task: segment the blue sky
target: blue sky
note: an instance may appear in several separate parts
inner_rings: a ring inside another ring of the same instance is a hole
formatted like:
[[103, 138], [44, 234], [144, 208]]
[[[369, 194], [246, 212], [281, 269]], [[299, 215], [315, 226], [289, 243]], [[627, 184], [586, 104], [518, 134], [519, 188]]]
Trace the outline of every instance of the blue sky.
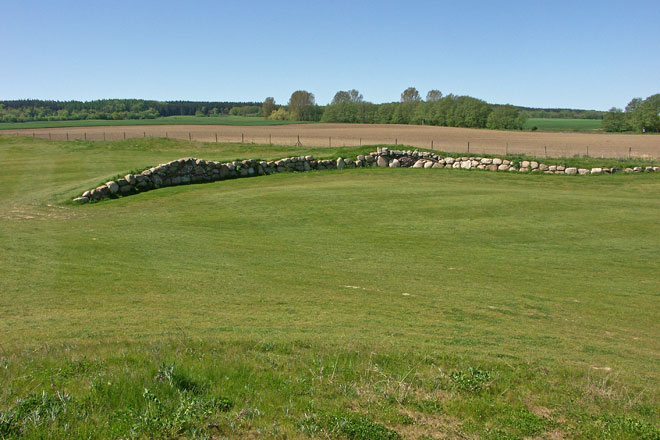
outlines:
[[285, 103], [292, 92], [301, 88], [314, 93], [319, 104], [329, 103], [336, 91], [357, 88], [369, 102], [395, 102], [407, 86], [417, 87], [424, 96], [429, 89], [474, 96], [493, 103], [509, 103], [526, 106], [606, 109], [625, 106], [631, 98], [660, 93], [660, 1], [434, 1], [119, 1], [16, 1], [0, 0], [0, 99], [38, 98], [45, 99], [74, 99], [125, 98], [246, 101], [259, 101], [273, 95], [278, 103]]

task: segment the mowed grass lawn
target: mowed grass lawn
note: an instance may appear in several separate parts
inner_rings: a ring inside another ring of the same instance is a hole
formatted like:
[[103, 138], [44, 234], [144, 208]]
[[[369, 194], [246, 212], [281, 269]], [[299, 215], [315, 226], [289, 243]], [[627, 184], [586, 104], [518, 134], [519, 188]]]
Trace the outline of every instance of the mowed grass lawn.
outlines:
[[534, 127], [541, 131], [564, 131], [568, 132], [575, 131], [594, 131], [601, 130], [602, 120], [598, 119], [570, 119], [548, 118], [528, 118], [525, 122], [523, 129], [526, 130], [530, 130]]
[[57, 142], [13, 137], [0, 139], [0, 438], [346, 438], [350, 439], [523, 438], [660, 438], [660, 175], [555, 176], [431, 169], [360, 169], [285, 174], [169, 188], [84, 206], [71, 205], [70, 198], [116, 174], [187, 156], [218, 160], [242, 157], [275, 158], [299, 153], [347, 156], [358, 151], [212, 144], [150, 139], [115, 142]]

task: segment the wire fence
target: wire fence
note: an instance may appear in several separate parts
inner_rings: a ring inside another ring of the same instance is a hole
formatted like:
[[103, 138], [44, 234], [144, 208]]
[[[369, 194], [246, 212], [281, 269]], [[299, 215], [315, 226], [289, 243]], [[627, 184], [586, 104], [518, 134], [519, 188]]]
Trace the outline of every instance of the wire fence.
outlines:
[[660, 136], [653, 136], [653, 142], [641, 147], [621, 145], [578, 145], [550, 143], [544, 145], [524, 143], [514, 141], [472, 140], [460, 141], [443, 139], [440, 135], [436, 138], [378, 136], [363, 137], [337, 134], [327, 136], [308, 132], [300, 134], [282, 134], [275, 132], [265, 133], [263, 129], [256, 133], [252, 133], [248, 130], [238, 133], [235, 129], [228, 133], [221, 130], [159, 129], [147, 129], [100, 129], [86, 130], [82, 129], [68, 130], [56, 129], [52, 130], [16, 131], [7, 131], [0, 134], [7, 135], [26, 136], [57, 141], [72, 141], [76, 140], [97, 141], [110, 141], [140, 138], [160, 138], [175, 139], [208, 143], [233, 143], [309, 147], [355, 147], [371, 145], [386, 145], [403, 148], [420, 148], [471, 155], [527, 155], [539, 157], [571, 157], [582, 156], [586, 157], [660, 159]]

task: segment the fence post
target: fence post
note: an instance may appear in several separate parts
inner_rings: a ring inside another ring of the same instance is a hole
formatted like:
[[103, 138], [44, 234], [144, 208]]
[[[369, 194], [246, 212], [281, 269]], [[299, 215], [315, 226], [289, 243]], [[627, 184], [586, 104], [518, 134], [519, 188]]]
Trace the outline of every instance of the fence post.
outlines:
[[631, 159], [631, 152], [632, 148], [630, 146], [629, 148], [629, 159]]
[[272, 145], [272, 134], [269, 134], [269, 145]]
[[143, 132], [143, 138], [146, 138], [146, 132]]
[[52, 140], [50, 131], [49, 134], [49, 140]]
[[103, 139], [105, 142], [106, 139], [106, 135], [104, 131], [103, 133]]
[[586, 151], [586, 156], [589, 157], [589, 147], [587, 144]]
[[33, 139], [35, 136], [35, 132], [33, 132]]
[[244, 135], [242, 132], [241, 137], [241, 143], [244, 143]]
[[468, 140], [467, 145], [467, 152], [469, 155], [470, 149], [470, 143]]
[[84, 132], [84, 140], [87, 140], [86, 132]]
[[66, 135], [66, 139], [68, 142], [69, 138], [69, 135], [67, 131]]
[[217, 131], [215, 134], [215, 141], [217, 144], [218, 140]]
[[329, 136], [329, 147], [331, 147], [331, 136]]
[[360, 142], [360, 148], [362, 145], [362, 139], [360, 136], [359, 144]]
[[189, 141], [193, 140], [192, 139], [191, 133], [189, 130]]
[[508, 143], [506, 143], [505, 150], [505, 155], [508, 155]]
[[123, 135], [124, 141], [126, 138], [126, 133], [124, 130]]
[[431, 140], [431, 148], [433, 151], [434, 147], [434, 142], [435, 141]]
[[395, 145], [398, 145], [398, 138], [395, 138]]

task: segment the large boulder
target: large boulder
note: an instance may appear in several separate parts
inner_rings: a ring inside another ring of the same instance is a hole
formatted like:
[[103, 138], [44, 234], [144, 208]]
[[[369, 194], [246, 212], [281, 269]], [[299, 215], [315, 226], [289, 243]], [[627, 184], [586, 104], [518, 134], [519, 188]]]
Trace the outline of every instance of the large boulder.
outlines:
[[[569, 167], [565, 168], [565, 174], [571, 175], [575, 175], [578, 173], [578, 169], [575, 167]], [[559, 170], [559, 167], [558, 168]]]
[[105, 184], [107, 187], [111, 195], [112, 194], [116, 194], [119, 190], [119, 186], [117, 182], [113, 181], [110, 181]]
[[394, 159], [389, 163], [389, 167], [391, 167], [396, 168], [401, 166], [401, 165], [398, 159]]
[[388, 167], [389, 165], [388, 161], [385, 157], [381, 156], [378, 156], [377, 163], [378, 166], [381, 167]]
[[344, 159], [341, 157], [339, 157], [336, 162], [337, 169], [344, 169], [346, 166]]

